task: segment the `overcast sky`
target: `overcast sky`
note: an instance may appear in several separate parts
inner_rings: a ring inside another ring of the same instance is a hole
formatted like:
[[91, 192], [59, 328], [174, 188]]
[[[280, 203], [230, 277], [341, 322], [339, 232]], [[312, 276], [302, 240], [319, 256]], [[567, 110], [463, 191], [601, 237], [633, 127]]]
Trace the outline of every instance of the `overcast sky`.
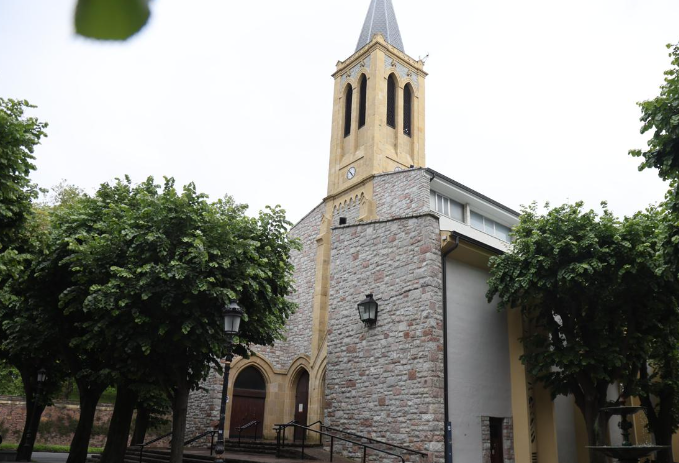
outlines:
[[[268, 204], [281, 204], [295, 222], [322, 200], [326, 192], [335, 63], [353, 54], [370, 0], [190, 0], [154, 0], [150, 24], [137, 37], [124, 43], [101, 43], [74, 36], [72, 22], [75, 0], [0, 0], [0, 96], [26, 99], [40, 107], [30, 113], [50, 123], [49, 136], [36, 151], [38, 170], [32, 177], [42, 186], [50, 187], [65, 179], [92, 192], [100, 183], [128, 173], [137, 182], [148, 176], [174, 176], [180, 184], [193, 181], [214, 199], [228, 193], [257, 211]], [[645, 146], [635, 102], [654, 97], [670, 62], [664, 44], [679, 42], [679, 0], [477, 0], [473, 1], [393, 0], [406, 52], [414, 58], [430, 54], [427, 64], [426, 165], [515, 209], [532, 201], [559, 203], [581, 199], [594, 208], [604, 199], [619, 216], [632, 213], [662, 199], [666, 188], [653, 171], [638, 173], [638, 160], [627, 156], [628, 149]]]

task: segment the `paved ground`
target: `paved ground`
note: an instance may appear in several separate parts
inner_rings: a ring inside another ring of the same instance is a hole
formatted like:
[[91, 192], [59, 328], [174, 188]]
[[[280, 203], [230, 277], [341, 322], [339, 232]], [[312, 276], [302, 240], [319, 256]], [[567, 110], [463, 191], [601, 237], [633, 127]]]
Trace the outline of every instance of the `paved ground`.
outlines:
[[68, 453], [57, 453], [37, 452], [33, 452], [32, 456], [32, 460], [37, 463], [62, 463], [67, 461]]

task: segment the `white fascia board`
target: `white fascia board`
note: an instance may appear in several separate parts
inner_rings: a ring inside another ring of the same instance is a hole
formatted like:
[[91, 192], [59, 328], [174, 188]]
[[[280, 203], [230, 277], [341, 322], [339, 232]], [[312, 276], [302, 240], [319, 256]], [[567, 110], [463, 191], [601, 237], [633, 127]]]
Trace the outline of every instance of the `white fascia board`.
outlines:
[[457, 232], [491, 247], [505, 252], [509, 252], [511, 248], [511, 244], [504, 241], [489, 234], [473, 228], [468, 224], [455, 220], [445, 216], [441, 215], [439, 219], [440, 231]]
[[501, 224], [511, 228], [518, 223], [519, 219], [514, 215], [456, 186], [444, 181], [438, 177], [435, 177], [430, 184], [432, 190], [463, 204], [469, 204], [471, 209]]

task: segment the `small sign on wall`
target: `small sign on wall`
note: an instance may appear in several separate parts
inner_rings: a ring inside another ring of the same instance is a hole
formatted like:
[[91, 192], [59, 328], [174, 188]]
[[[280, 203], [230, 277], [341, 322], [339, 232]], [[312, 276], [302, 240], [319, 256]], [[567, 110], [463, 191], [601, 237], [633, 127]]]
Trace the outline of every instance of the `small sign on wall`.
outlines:
[[299, 405], [298, 403], [298, 412], [301, 413], [303, 412], [304, 406], [301, 402]]

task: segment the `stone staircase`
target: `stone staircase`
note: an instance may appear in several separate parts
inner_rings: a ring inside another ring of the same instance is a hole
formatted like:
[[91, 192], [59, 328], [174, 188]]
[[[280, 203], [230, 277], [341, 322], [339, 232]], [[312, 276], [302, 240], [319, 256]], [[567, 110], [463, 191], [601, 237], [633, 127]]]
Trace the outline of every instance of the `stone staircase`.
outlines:
[[[271, 463], [275, 462], [286, 463], [292, 460], [302, 461], [302, 453], [301, 444], [287, 443], [285, 448], [281, 449], [279, 460], [276, 455], [276, 442], [259, 440], [255, 441], [243, 439], [239, 444], [237, 440], [225, 440], [225, 448], [224, 459], [231, 463]], [[169, 463], [170, 453], [169, 448], [153, 447], [145, 448], [140, 461], [140, 448], [132, 447], [127, 450], [123, 463]], [[216, 455], [210, 455], [210, 450], [198, 447], [190, 447], [185, 449], [182, 463], [211, 463], [215, 461]], [[324, 460], [324, 452], [319, 444], [306, 444], [305, 449], [304, 459], [309, 461]], [[93, 455], [89, 461], [96, 463], [100, 462], [100, 455]]]

